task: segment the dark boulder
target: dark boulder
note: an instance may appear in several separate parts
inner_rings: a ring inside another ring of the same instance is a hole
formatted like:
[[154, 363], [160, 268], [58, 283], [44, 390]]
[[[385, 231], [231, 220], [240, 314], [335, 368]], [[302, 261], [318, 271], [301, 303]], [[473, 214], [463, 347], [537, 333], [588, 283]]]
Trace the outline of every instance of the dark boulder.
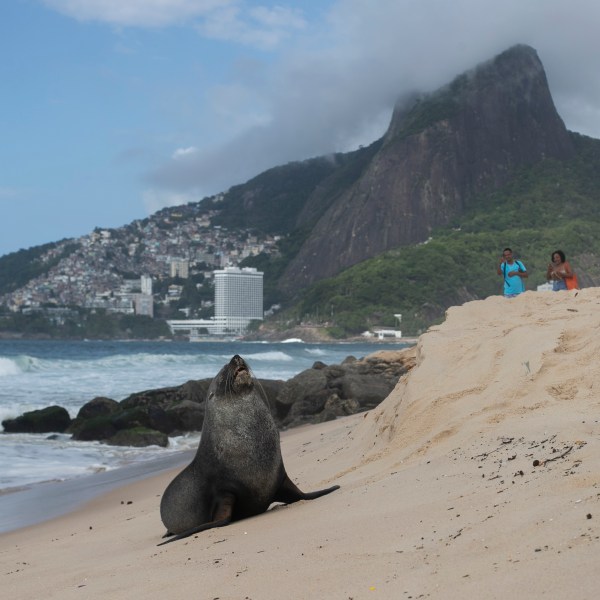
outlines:
[[176, 431], [184, 432], [187, 431], [201, 431], [204, 418], [205, 407], [204, 403], [198, 403], [187, 400], [184, 400], [173, 406], [166, 409], [166, 414], [173, 424]]
[[118, 417], [115, 423], [118, 429], [142, 426], [168, 434], [180, 433], [186, 431], [198, 431], [202, 427], [204, 415], [204, 402], [211, 379], [191, 380], [180, 386], [148, 390], [130, 395], [119, 404], [125, 412]]
[[122, 446], [143, 447], [153, 445], [164, 447], [168, 447], [168, 436], [161, 432], [151, 429], [143, 427], [138, 427], [130, 429], [122, 430], [116, 433], [106, 441], [112, 445]]
[[276, 420], [283, 429], [307, 423], [317, 423], [371, 409], [376, 406], [387, 397], [394, 388], [400, 377], [411, 369], [415, 363], [415, 347], [393, 351], [378, 352], [361, 359], [349, 356], [339, 365], [328, 366], [318, 363], [284, 383], [277, 398], [277, 407]]
[[310, 394], [304, 395], [292, 404], [288, 413], [281, 423], [283, 427], [289, 426], [293, 423], [298, 422], [304, 422], [304, 417], [310, 417], [319, 413], [323, 410], [328, 399], [331, 394], [327, 387]]
[[14, 419], [7, 419], [1, 422], [5, 432], [10, 433], [45, 433], [56, 432], [61, 433], [65, 432], [71, 423], [71, 419], [68, 412], [65, 408], [58, 406], [50, 406], [43, 409], [26, 412], [22, 415]]
[[[204, 401], [211, 379], [196, 380], [191, 380], [182, 385], [139, 392], [132, 394], [119, 403], [107, 398], [96, 398], [82, 407], [70, 430], [73, 435], [73, 439], [90, 441], [95, 440], [118, 445], [127, 445], [127, 441], [131, 439], [134, 446], [157, 444], [166, 445], [166, 435], [201, 430], [204, 414]], [[137, 431], [138, 433], [129, 437], [124, 432]], [[156, 432], [162, 435], [157, 439]], [[144, 435], [138, 434], [144, 430]], [[149, 436], [148, 431], [154, 432]]]
[[160, 407], [166, 409], [184, 400], [199, 403], [204, 402], [208, 388], [212, 379], [203, 379], [201, 380], [191, 380], [180, 386], [169, 387], [152, 390], [148, 390], [132, 394], [122, 401], [120, 404], [124, 409], [151, 405]]
[[148, 427], [166, 434], [171, 434], [177, 430], [177, 425], [165, 409], [159, 407], [149, 406], [147, 409], [147, 417]]
[[258, 380], [259, 388], [263, 392], [263, 396], [272, 413], [273, 417], [277, 419], [278, 412], [277, 405], [277, 399], [285, 383], [283, 380], [260, 379]]
[[[302, 402], [327, 389], [327, 382], [326, 369], [319, 368], [315, 368], [305, 370], [283, 384], [276, 399], [276, 405], [275, 418], [280, 421], [285, 422], [292, 406], [297, 403]], [[307, 408], [313, 404], [309, 401], [305, 405]]]
[[389, 394], [395, 385], [395, 381], [393, 382], [388, 380], [377, 373], [360, 373], [356, 371], [348, 370], [345, 375], [341, 380], [341, 397], [347, 399], [354, 399], [364, 411], [376, 406]]
[[104, 423], [110, 421], [109, 417], [118, 413], [123, 410], [119, 403], [109, 398], [103, 397], [96, 397], [82, 406], [79, 411], [76, 418], [71, 423], [66, 432], [73, 434], [74, 439], [102, 439], [97, 437], [86, 438], [87, 435], [93, 435], [90, 429], [84, 434], [84, 438], [79, 438], [78, 436], [85, 423], [91, 420], [100, 418], [100, 422]]
[[80, 441], [103, 441], [108, 439], [117, 433], [117, 429], [112, 421], [111, 415], [103, 415], [92, 418], [79, 420], [76, 427], [71, 431], [72, 435], [72, 439]]
[[139, 427], [150, 427], [150, 417], [147, 410], [141, 407], [131, 407], [118, 413], [111, 418], [111, 421], [117, 430], [127, 429]]
[[361, 411], [361, 405], [355, 398], [347, 398], [341, 399], [336, 393], [330, 395], [323, 410], [329, 414], [333, 415], [336, 417], [347, 416]]
[[104, 397], [96, 397], [82, 406], [79, 411], [76, 418], [88, 419], [100, 416], [104, 416], [119, 412], [123, 409], [118, 402], [112, 399]]

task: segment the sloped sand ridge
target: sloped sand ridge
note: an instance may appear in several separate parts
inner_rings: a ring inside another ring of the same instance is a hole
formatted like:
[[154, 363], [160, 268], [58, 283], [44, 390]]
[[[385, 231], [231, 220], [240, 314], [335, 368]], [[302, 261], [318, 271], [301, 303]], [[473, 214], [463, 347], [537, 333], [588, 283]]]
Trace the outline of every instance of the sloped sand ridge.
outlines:
[[286, 431], [281, 437], [286, 469], [302, 489], [310, 490], [336, 482], [342, 489], [317, 500], [273, 509], [266, 514], [157, 548], [163, 531], [158, 514], [159, 498], [174, 472], [113, 491], [72, 515], [0, 537], [0, 583], [8, 598], [183, 597], [234, 599], [329, 598], [335, 599], [392, 598], [513, 598], [596, 599], [600, 583], [598, 564], [600, 540], [600, 289], [587, 289], [579, 292], [527, 293], [513, 300], [496, 297], [451, 309], [445, 323], [422, 336], [417, 347], [417, 366], [401, 380], [392, 394], [374, 411], [328, 423]]
[[449, 309], [445, 323], [420, 337], [417, 347], [417, 367], [404, 378], [392, 393], [357, 430], [356, 437], [372, 444], [372, 448], [360, 448], [369, 456], [377, 452], [401, 454], [403, 458], [427, 450], [445, 452], [445, 443], [454, 444], [472, 438], [474, 431], [479, 435], [495, 435], [505, 421], [515, 428], [514, 419], [523, 420], [525, 429], [542, 417], [549, 427], [554, 420], [564, 430], [563, 401], [571, 401], [590, 418], [599, 405], [600, 359], [600, 294], [596, 288], [576, 292], [554, 293], [527, 293], [510, 301], [496, 296]]

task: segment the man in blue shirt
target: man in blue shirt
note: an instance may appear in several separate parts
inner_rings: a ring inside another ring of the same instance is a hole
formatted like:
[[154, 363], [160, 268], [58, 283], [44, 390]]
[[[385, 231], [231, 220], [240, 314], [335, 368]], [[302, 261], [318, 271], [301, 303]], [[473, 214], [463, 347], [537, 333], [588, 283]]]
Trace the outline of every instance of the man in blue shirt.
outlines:
[[525, 287], [523, 279], [529, 277], [526, 269], [522, 262], [513, 258], [513, 254], [511, 248], [504, 248], [502, 256], [499, 261], [497, 273], [504, 277], [504, 297], [509, 298], [514, 297], [525, 291]]

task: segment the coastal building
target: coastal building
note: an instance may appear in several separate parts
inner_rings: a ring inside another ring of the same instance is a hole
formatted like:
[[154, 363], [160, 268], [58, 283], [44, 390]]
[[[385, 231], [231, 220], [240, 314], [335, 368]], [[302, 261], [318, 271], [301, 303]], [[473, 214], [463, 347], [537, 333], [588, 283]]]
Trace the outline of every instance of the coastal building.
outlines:
[[215, 320], [222, 321], [225, 328], [224, 332], [243, 333], [252, 320], [263, 320], [263, 273], [254, 268], [247, 268], [227, 267], [223, 269], [214, 271], [215, 307]]
[[204, 335], [224, 335], [226, 328], [226, 320], [222, 318], [218, 319], [212, 318], [210, 319], [191, 319], [167, 320], [167, 324], [173, 334], [183, 333], [189, 336], [190, 341], [196, 341], [201, 340]]
[[[215, 316], [209, 319], [190, 319], [168, 320], [167, 324], [173, 334], [183, 333], [189, 336], [190, 341], [200, 340], [207, 336], [237, 336], [243, 334], [252, 321], [263, 319], [263, 273], [251, 268], [226, 267], [225, 269], [213, 271], [215, 294], [214, 298]], [[177, 286], [170, 286], [169, 292], [174, 291]]]

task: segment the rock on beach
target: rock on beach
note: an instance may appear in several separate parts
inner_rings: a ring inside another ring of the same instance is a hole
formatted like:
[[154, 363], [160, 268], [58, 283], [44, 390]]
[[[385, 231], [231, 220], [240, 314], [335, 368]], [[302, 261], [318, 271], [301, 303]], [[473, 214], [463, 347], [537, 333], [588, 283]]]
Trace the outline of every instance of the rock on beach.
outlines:
[[[75, 419], [71, 420], [66, 409], [57, 406], [27, 413], [19, 417], [1, 422], [6, 433], [22, 433], [68, 432], [73, 439], [83, 441], [101, 441], [108, 444], [138, 446], [153, 445], [168, 446], [168, 437], [202, 429], [205, 399], [211, 378], [199, 380], [191, 380], [179, 386], [146, 390], [132, 394], [120, 402], [106, 397], [93, 398], [81, 407]], [[350, 356], [340, 365], [327, 365], [319, 361], [287, 381], [266, 379], [260, 379], [259, 384], [276, 422], [281, 430], [309, 423], [317, 423], [368, 410], [378, 405], [394, 388], [400, 378], [415, 365], [415, 347], [393, 351], [376, 352], [360, 359]]]

